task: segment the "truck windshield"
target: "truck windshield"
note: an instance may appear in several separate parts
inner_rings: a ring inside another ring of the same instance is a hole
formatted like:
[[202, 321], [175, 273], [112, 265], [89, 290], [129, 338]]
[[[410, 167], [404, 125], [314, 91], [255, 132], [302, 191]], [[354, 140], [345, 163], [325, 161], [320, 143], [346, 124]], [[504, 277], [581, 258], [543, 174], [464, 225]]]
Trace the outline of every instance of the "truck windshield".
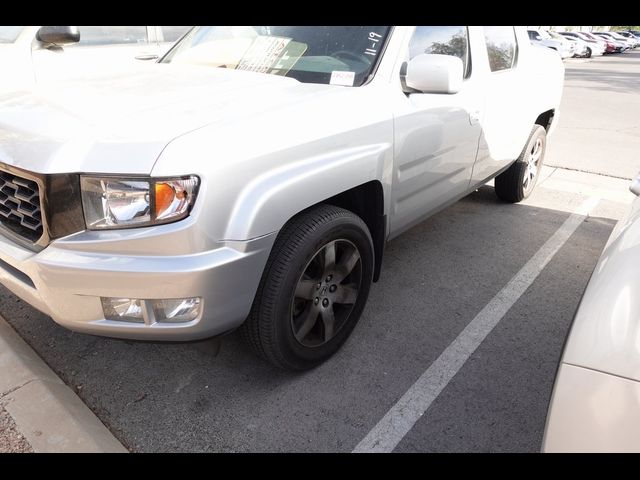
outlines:
[[362, 86], [372, 74], [391, 30], [390, 26], [200, 26], [193, 29], [162, 59], [161, 63], [185, 63], [256, 72], [291, 77], [306, 83], [334, 84], [348, 86]]
[[25, 27], [26, 26], [0, 26], [0, 43], [13, 43]]

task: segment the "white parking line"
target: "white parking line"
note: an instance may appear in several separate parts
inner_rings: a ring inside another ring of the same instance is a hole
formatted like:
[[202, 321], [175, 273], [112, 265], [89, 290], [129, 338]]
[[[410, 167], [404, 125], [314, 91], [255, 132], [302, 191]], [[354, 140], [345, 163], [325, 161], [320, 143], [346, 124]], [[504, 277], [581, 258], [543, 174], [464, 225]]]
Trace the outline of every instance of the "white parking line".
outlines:
[[493, 298], [429, 367], [359, 444], [354, 448], [353, 453], [387, 453], [392, 451], [426, 411], [481, 343], [534, 281], [553, 257], [566, 242], [600, 201], [599, 197], [591, 197], [582, 203], [521, 269]]

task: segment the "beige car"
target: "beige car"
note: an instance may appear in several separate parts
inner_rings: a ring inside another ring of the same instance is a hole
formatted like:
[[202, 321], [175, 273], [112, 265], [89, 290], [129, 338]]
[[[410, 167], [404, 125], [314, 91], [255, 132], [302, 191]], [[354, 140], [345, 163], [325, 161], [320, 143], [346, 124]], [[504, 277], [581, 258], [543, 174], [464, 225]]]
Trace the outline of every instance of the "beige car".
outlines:
[[[634, 201], [628, 216], [618, 224], [611, 236], [595, 269], [576, 314], [555, 381], [542, 448], [544, 452], [640, 452], [640, 198]], [[631, 184], [631, 191], [640, 196], [640, 176]]]

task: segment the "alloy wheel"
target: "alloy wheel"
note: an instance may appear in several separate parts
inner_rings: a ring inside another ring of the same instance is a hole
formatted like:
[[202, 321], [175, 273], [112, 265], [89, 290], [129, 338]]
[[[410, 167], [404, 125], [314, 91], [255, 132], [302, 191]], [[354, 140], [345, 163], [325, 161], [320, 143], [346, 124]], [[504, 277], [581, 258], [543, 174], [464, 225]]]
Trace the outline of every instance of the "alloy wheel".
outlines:
[[338, 239], [328, 243], [318, 250], [306, 266], [296, 286], [291, 305], [291, 325], [294, 336], [301, 345], [308, 347], [318, 347], [330, 341], [346, 323], [358, 297], [362, 280], [362, 262], [359, 250], [350, 240]]
[[542, 156], [543, 146], [542, 140], [539, 137], [535, 142], [530, 151], [530, 154], [527, 163], [527, 167], [524, 174], [523, 183], [523, 187], [525, 191], [529, 191], [533, 187], [534, 181], [538, 173], [540, 165], [540, 160]]

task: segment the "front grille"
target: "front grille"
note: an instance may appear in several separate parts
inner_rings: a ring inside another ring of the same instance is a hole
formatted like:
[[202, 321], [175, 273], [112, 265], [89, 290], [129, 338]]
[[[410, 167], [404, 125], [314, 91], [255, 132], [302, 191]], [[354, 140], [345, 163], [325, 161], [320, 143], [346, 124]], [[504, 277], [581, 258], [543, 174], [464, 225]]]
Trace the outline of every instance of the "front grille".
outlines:
[[7, 228], [18, 235], [34, 243], [42, 237], [43, 233], [42, 215], [39, 188], [37, 182], [0, 170], [0, 223]]

